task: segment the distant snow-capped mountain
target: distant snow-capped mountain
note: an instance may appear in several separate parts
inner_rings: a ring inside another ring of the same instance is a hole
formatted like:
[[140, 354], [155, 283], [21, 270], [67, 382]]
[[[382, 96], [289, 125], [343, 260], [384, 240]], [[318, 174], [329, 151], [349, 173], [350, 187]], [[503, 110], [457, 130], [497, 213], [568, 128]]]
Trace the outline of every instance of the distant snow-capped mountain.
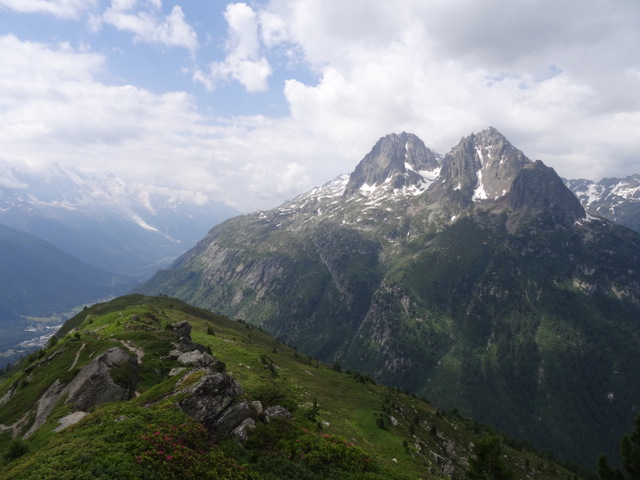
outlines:
[[589, 213], [603, 217], [632, 229], [640, 232], [640, 174], [635, 174], [624, 178], [606, 178], [596, 183], [592, 181], [583, 179], [575, 180], [565, 180], [566, 184], [580, 200], [582, 204]]
[[35, 173], [15, 168], [0, 169], [0, 223], [24, 231], [48, 241], [85, 262], [111, 272], [142, 279], [170, 262], [196, 243], [211, 227], [223, 220], [240, 212], [219, 202], [213, 202], [202, 195], [141, 184], [133, 185], [114, 175], [87, 174], [68, 167], [58, 167], [45, 173]]

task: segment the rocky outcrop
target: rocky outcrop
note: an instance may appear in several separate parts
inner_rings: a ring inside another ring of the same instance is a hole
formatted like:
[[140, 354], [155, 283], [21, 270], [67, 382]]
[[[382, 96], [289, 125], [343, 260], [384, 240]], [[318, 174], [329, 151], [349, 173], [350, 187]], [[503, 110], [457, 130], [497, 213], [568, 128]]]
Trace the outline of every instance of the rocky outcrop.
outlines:
[[186, 322], [181, 322], [170, 326], [180, 337], [173, 345], [174, 349], [170, 352], [169, 357], [186, 366], [200, 367], [184, 375], [184, 379], [200, 375], [197, 381], [183, 389], [179, 387], [176, 392], [187, 396], [178, 402], [179, 407], [190, 417], [203, 424], [214, 441], [223, 438], [232, 437], [242, 441], [246, 440], [249, 431], [254, 428], [257, 420], [268, 421], [268, 411], [272, 412], [271, 416], [292, 416], [287, 410], [279, 406], [263, 411], [260, 402], [238, 401], [243, 392], [238, 382], [222, 371], [221, 364], [203, 345], [193, 342], [190, 337], [191, 325]]
[[[68, 395], [67, 404], [75, 404], [76, 410], [85, 411], [94, 406], [109, 402], [127, 400], [134, 396], [138, 377], [138, 364], [136, 359], [118, 347], [114, 347], [96, 358], [81, 370], [78, 374], [69, 384], [66, 389]], [[111, 376], [111, 372], [116, 367], [123, 370], [122, 378], [125, 382], [116, 383]]]
[[255, 427], [257, 421], [268, 422], [270, 417], [291, 417], [291, 413], [281, 406], [270, 407], [263, 411], [261, 403], [239, 400], [243, 392], [237, 381], [225, 373], [208, 371], [204, 369], [194, 371], [185, 377], [204, 372], [197, 382], [184, 389], [180, 389], [175, 393], [187, 394], [177, 405], [190, 417], [203, 424], [208, 431], [211, 439], [215, 441], [224, 438], [232, 437], [240, 441], [246, 440], [249, 431]]
[[[47, 418], [59, 400], [67, 397], [65, 403], [74, 405], [77, 411], [86, 411], [94, 406], [109, 402], [127, 400], [134, 396], [138, 377], [138, 364], [136, 359], [118, 347], [114, 347], [97, 357], [80, 371], [69, 384], [63, 385], [57, 378], [50, 386], [38, 401], [36, 409], [36, 416], [29, 430], [25, 433], [24, 438], [28, 438], [44, 424]], [[116, 368], [121, 368], [123, 375], [117, 376], [126, 380], [126, 385], [117, 384], [112, 378], [111, 373]]]
[[191, 326], [188, 322], [185, 321], [170, 325], [170, 327], [179, 337], [178, 341], [173, 343], [173, 348], [170, 352], [168, 358], [177, 361], [183, 365], [194, 367], [210, 367], [218, 370], [222, 369], [221, 363], [213, 356], [208, 348], [203, 345], [192, 341], [191, 336]]

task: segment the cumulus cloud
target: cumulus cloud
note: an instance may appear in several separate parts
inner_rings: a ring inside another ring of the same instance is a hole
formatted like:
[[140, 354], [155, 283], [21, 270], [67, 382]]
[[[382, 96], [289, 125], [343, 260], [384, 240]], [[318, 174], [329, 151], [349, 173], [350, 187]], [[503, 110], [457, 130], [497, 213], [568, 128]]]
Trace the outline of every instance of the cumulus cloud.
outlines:
[[0, 142], [3, 146], [2, 157], [5, 162], [30, 165], [36, 168], [42, 164], [71, 162], [89, 169], [112, 167], [117, 170], [130, 171], [132, 176], [157, 171], [154, 175], [163, 175], [163, 162], [179, 156], [179, 151], [189, 145], [189, 136], [198, 137], [201, 119], [195, 112], [192, 98], [183, 92], [172, 92], [157, 94], [129, 85], [107, 85], [98, 80], [104, 67], [104, 56], [94, 53], [76, 51], [65, 45], [56, 47], [33, 42], [24, 42], [10, 35], [0, 37], [0, 50], [5, 52], [0, 58]]
[[94, 20], [94, 28], [98, 28], [101, 22], [111, 25], [120, 30], [127, 31], [135, 34], [136, 40], [148, 43], [157, 43], [172, 46], [182, 47], [194, 52], [198, 45], [197, 35], [193, 28], [187, 23], [182, 8], [177, 5], [173, 7], [169, 15], [163, 17], [161, 0], [153, 0], [143, 4], [138, 0], [112, 0], [111, 7], [104, 12], [100, 17]]
[[71, 165], [78, 171], [116, 174], [132, 185], [144, 184], [146, 189], [170, 189], [183, 200], [201, 204], [206, 198], [219, 200], [243, 210], [252, 210], [263, 205], [272, 206], [306, 188], [310, 180], [304, 165], [295, 162], [297, 158], [310, 159], [315, 155], [304, 155], [305, 141], [290, 135], [291, 145], [273, 141], [288, 128], [263, 116], [213, 119], [198, 113], [194, 98], [185, 92], [156, 93], [131, 85], [116, 85], [103, 82], [107, 59], [103, 54], [75, 48], [65, 44], [55, 46], [22, 40], [11, 34], [0, 37], [0, 108], [0, 166], [0, 177], [4, 185], [16, 185], [10, 166], [45, 172], [53, 165]]
[[[589, 0], [580, 3], [524, 0], [518, 2], [459, 0], [437, 1], [405, 0], [399, 4], [385, 1], [354, 2], [303, 0], [271, 0], [262, 13], [265, 23], [265, 43], [294, 45], [310, 67], [319, 73], [320, 81], [312, 84], [291, 77], [284, 90], [293, 118], [334, 141], [346, 157], [367, 150], [373, 139], [391, 131], [407, 130], [417, 133], [430, 145], [445, 153], [461, 136], [493, 124], [532, 158], [541, 158], [565, 175], [598, 176], [614, 165], [614, 157], [625, 158], [631, 137], [637, 145], [640, 108], [640, 85], [634, 60], [640, 39], [640, 4], [634, 1], [604, 2]], [[560, 152], [559, 144], [571, 145], [570, 151]], [[626, 165], [620, 163], [617, 171], [608, 174], [620, 174]], [[626, 138], [621, 144], [604, 140]]]
[[224, 16], [228, 23], [229, 35], [226, 47], [228, 53], [224, 61], [211, 63], [208, 72], [198, 70], [194, 75], [194, 79], [204, 84], [210, 91], [220, 82], [231, 80], [236, 80], [250, 92], [264, 91], [267, 87], [267, 83], [272, 71], [271, 67], [266, 57], [260, 55], [259, 26], [257, 22], [257, 16], [253, 9], [244, 3], [235, 3], [227, 6]]
[[96, 80], [104, 66], [104, 57], [98, 54], [76, 51], [65, 45], [54, 47], [32, 42], [23, 42], [14, 36], [0, 37], [0, 49], [7, 54], [0, 56], [0, 105], [4, 106], [0, 120], [0, 137], [5, 143], [18, 140], [44, 143], [66, 141], [76, 145], [98, 143], [114, 144], [161, 130], [165, 130], [170, 123], [177, 127], [183, 120], [193, 120], [194, 115], [189, 97], [184, 93], [178, 92], [155, 95], [145, 90], [128, 85], [106, 85]]
[[62, 18], [78, 18], [84, 12], [92, 8], [96, 5], [96, 0], [0, 0], [0, 8], [4, 8], [23, 13], [39, 13], [50, 14]]

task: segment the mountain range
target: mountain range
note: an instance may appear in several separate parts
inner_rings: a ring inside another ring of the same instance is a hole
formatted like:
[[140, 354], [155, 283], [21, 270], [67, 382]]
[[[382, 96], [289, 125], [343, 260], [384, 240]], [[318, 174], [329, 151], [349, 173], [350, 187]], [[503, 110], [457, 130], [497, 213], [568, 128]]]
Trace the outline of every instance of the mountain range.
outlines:
[[603, 179], [597, 183], [589, 180], [564, 180], [567, 185], [579, 199], [589, 213], [606, 218], [614, 222], [640, 232], [640, 174], [634, 174], [622, 179], [616, 178], [609, 178]]
[[130, 184], [115, 175], [84, 171], [59, 165], [39, 173], [26, 168], [6, 167], [0, 171], [0, 223], [31, 234], [49, 242], [86, 263], [110, 272], [140, 280], [146, 279], [161, 266], [166, 266], [202, 238], [210, 227], [240, 212], [220, 202], [216, 202], [196, 193], [149, 186], [142, 180], [136, 184]]
[[234, 217], [214, 227], [197, 245], [136, 290], [148, 294], [167, 294], [262, 328], [305, 353], [368, 374], [379, 381], [423, 395], [442, 408], [457, 408], [464, 414], [584, 465], [593, 465], [600, 452], [616, 457], [618, 439], [628, 428], [640, 405], [640, 370], [631, 367], [640, 361], [640, 235], [586, 210], [553, 169], [528, 158], [492, 127], [464, 138], [445, 155], [437, 154], [411, 133], [392, 134], [382, 137], [351, 173], [297, 197], [275, 209]]

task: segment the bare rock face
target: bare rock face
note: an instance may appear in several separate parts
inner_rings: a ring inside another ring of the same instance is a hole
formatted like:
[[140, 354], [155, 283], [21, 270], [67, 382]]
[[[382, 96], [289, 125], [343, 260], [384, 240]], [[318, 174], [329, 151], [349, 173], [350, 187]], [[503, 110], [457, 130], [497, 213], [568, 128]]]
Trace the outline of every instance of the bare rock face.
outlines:
[[[118, 347], [114, 347], [96, 358], [89, 364], [82, 369], [66, 388], [68, 394], [67, 404], [74, 403], [78, 411], [85, 411], [93, 406], [108, 402], [127, 400], [134, 396], [138, 375], [138, 364], [136, 359]], [[115, 367], [123, 368], [127, 375], [127, 386], [116, 384], [110, 373]]]
[[213, 439], [228, 437], [234, 429], [239, 426], [247, 419], [256, 417], [255, 410], [246, 402], [235, 403], [235, 401], [243, 392], [237, 381], [224, 373], [217, 372], [204, 374], [195, 384], [180, 392], [189, 395], [179, 403], [180, 408], [190, 417], [202, 423], [207, 429]]
[[401, 188], [411, 185], [418, 185], [424, 180], [417, 172], [425, 170], [432, 170], [440, 166], [437, 154], [425, 146], [423, 142], [415, 135], [404, 132], [400, 134], [390, 134], [380, 139], [369, 153], [362, 160], [351, 175], [348, 183], [345, 188], [344, 195], [348, 196], [357, 193], [359, 189], [365, 185], [381, 185], [388, 182], [392, 188]]
[[[56, 403], [67, 395], [66, 404], [75, 404], [76, 411], [86, 411], [91, 407], [109, 402], [127, 400], [134, 396], [138, 377], [138, 366], [137, 359], [118, 347], [114, 347], [97, 357], [82, 369], [70, 383], [66, 385], [61, 384], [59, 380], [55, 380], [38, 401], [35, 420], [23, 438], [28, 438], [43, 425]], [[113, 380], [111, 373], [115, 368], [122, 369], [124, 375], [120, 375], [126, 380], [126, 386], [120, 385]]]
[[512, 185], [507, 197], [510, 209], [532, 212], [546, 212], [555, 222], [569, 227], [578, 219], [585, 218], [586, 214], [579, 201], [564, 184], [562, 180], [552, 168], [546, 166], [539, 160], [521, 170]]
[[57, 378], [49, 387], [38, 401], [36, 409], [36, 415], [34, 421], [27, 432], [24, 434], [23, 438], [27, 439], [44, 424], [48, 416], [58, 401], [66, 390]]

